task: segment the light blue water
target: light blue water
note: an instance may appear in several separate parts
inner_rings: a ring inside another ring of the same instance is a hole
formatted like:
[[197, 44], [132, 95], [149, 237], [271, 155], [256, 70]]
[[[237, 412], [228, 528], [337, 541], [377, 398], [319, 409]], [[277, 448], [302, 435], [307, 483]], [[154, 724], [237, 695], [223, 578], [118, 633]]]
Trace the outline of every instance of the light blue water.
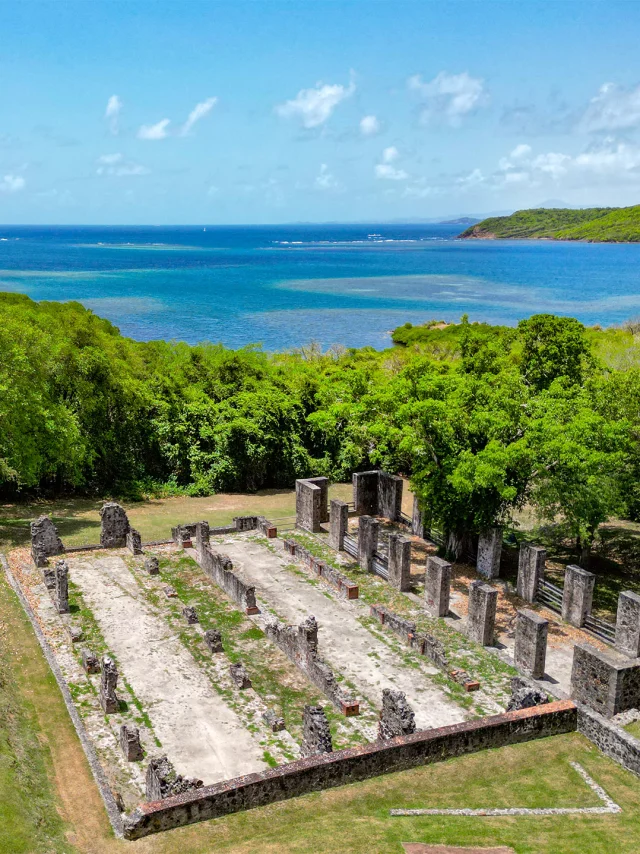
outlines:
[[456, 241], [459, 226], [389, 225], [287, 225], [270, 227], [145, 228], [126, 227], [0, 227], [0, 290], [18, 291], [39, 300], [76, 300], [115, 323], [124, 334], [144, 341], [155, 338], [220, 341], [232, 347], [261, 342], [266, 349], [281, 350], [316, 341], [327, 345], [388, 347], [390, 330], [407, 321], [419, 323], [432, 318], [457, 321], [464, 312], [472, 319], [512, 324], [533, 313], [545, 311], [576, 316], [586, 324], [612, 325], [640, 313], [640, 246], [532, 241]]

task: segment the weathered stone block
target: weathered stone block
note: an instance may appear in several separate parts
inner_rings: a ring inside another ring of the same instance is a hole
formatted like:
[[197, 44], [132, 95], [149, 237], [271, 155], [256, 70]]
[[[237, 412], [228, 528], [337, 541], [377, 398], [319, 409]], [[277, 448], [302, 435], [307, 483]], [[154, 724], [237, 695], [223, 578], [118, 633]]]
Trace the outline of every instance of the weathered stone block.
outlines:
[[82, 629], [79, 625], [70, 624], [68, 627], [70, 638], [72, 643], [77, 643], [83, 640], [84, 634]]
[[160, 570], [159, 565], [159, 561], [158, 557], [154, 555], [147, 558], [144, 562], [144, 568], [147, 573], [151, 576], [159, 575]]
[[359, 518], [358, 539], [358, 558], [360, 567], [367, 572], [372, 572], [372, 566], [373, 558], [377, 548], [379, 532], [379, 522], [371, 516], [364, 515]]
[[616, 623], [615, 646], [620, 652], [631, 657], [640, 657], [640, 595], [631, 591], [624, 591], [619, 594]]
[[405, 592], [411, 590], [411, 539], [397, 534], [389, 534], [389, 552], [388, 563], [389, 583], [398, 590]]
[[401, 477], [380, 471], [378, 478], [378, 507], [377, 514], [386, 518], [392, 521], [399, 521], [402, 513], [402, 505], [403, 481]]
[[425, 584], [425, 605], [427, 612], [433, 616], [440, 617], [445, 617], [449, 613], [451, 577], [451, 564], [439, 557], [431, 555], [426, 559]]
[[121, 749], [126, 760], [130, 762], [139, 761], [144, 758], [144, 754], [140, 740], [139, 730], [135, 727], [127, 724], [122, 724], [120, 728], [120, 743]]
[[141, 536], [140, 532], [130, 526], [126, 536], [126, 546], [133, 555], [139, 555], [143, 553]]
[[243, 690], [253, 687], [249, 676], [244, 666], [241, 662], [229, 665], [229, 671], [231, 676], [237, 687]]
[[358, 515], [370, 515], [374, 516], [378, 514], [378, 470], [371, 470], [373, 471], [359, 472], [352, 474], [353, 495], [355, 510]]
[[31, 522], [30, 528], [31, 534], [31, 552], [34, 563], [38, 567], [42, 567], [46, 566], [48, 557], [54, 556], [64, 553], [65, 549], [58, 535], [58, 531], [56, 527], [48, 516], [44, 515]]
[[196, 789], [202, 788], [203, 784], [201, 780], [185, 778], [176, 772], [174, 767], [166, 755], [151, 759], [146, 774], [146, 796], [148, 802], [155, 802]]
[[262, 714], [262, 719], [272, 732], [277, 732], [285, 729], [285, 723], [284, 719], [276, 714], [273, 710], [270, 709]]
[[525, 601], [532, 603], [536, 602], [539, 583], [543, 580], [547, 554], [546, 549], [524, 542], [520, 546], [517, 582], [517, 594]]
[[549, 622], [533, 611], [526, 609], [520, 609], [516, 615], [514, 658], [516, 667], [535, 679], [539, 679], [544, 676], [545, 668], [548, 628]]
[[55, 603], [58, 613], [69, 613], [68, 586], [68, 566], [65, 560], [57, 560], [54, 571], [55, 575], [55, 582], [54, 595]]
[[321, 530], [321, 523], [329, 521], [328, 500], [328, 477], [296, 479], [296, 526], [311, 532], [317, 532]]
[[301, 749], [301, 756], [306, 757], [318, 754], [329, 753], [333, 752], [332, 740], [328, 722], [324, 710], [319, 706], [311, 706], [307, 705], [304, 707], [303, 726], [303, 739]]
[[343, 551], [344, 537], [348, 529], [348, 503], [333, 498], [330, 503], [330, 526], [329, 543], [330, 547], [338, 551]]
[[55, 569], [46, 566], [43, 570], [43, 579], [46, 587], [49, 592], [54, 593], [56, 584], [55, 575]]
[[549, 702], [547, 694], [543, 691], [530, 684], [525, 680], [516, 676], [511, 679], [511, 697], [506, 711], [510, 712], [546, 704]]
[[104, 656], [101, 663], [101, 681], [99, 695], [100, 703], [105, 714], [111, 714], [119, 711], [119, 701], [116, 692], [118, 677], [118, 672], [114, 661], [109, 656]]
[[495, 527], [481, 532], [478, 543], [477, 562], [476, 568], [479, 575], [484, 578], [491, 579], [499, 576], [500, 572], [500, 563], [502, 547], [503, 529], [500, 527]]
[[399, 521], [401, 517], [403, 484], [402, 478], [380, 470], [354, 473], [352, 477], [355, 510], [358, 515], [384, 516], [392, 521]]
[[182, 608], [182, 613], [186, 620], [188, 624], [193, 625], [199, 623], [199, 619], [196, 610], [194, 606], [186, 606]]
[[223, 649], [222, 636], [220, 630], [214, 629], [205, 630], [204, 637], [205, 643], [211, 653], [220, 653], [224, 651]]
[[164, 593], [167, 598], [177, 598], [177, 593], [175, 589], [170, 585], [166, 585], [166, 586], [162, 588]]
[[424, 539], [425, 535], [425, 528], [423, 514], [420, 508], [418, 499], [415, 494], [413, 497], [413, 506], [411, 526], [411, 534]]
[[379, 720], [378, 729], [378, 740], [387, 740], [399, 736], [408, 735], [416, 731], [415, 715], [407, 701], [406, 696], [403, 692], [384, 688], [382, 698], [382, 709]]
[[118, 504], [114, 502], [108, 502], [103, 505], [100, 511], [101, 521], [101, 529], [100, 544], [106, 548], [114, 548], [125, 547], [127, 544], [127, 535], [130, 529], [128, 518], [124, 509]]
[[493, 641], [498, 594], [498, 590], [479, 580], [471, 582], [469, 589], [468, 608], [468, 622], [467, 631], [469, 638], [484, 646], [491, 645]]
[[602, 652], [588, 643], [575, 645], [571, 678], [571, 697], [606, 717], [611, 717], [628, 709], [640, 707], [640, 659], [627, 657], [613, 650]]
[[576, 627], [580, 627], [584, 625], [586, 615], [591, 612], [592, 603], [595, 580], [595, 575], [575, 565], [568, 565], [565, 572], [562, 606], [562, 619]]
[[86, 648], [84, 648], [81, 652], [83, 669], [89, 674], [93, 674], [100, 673], [100, 662], [97, 656], [93, 652]]

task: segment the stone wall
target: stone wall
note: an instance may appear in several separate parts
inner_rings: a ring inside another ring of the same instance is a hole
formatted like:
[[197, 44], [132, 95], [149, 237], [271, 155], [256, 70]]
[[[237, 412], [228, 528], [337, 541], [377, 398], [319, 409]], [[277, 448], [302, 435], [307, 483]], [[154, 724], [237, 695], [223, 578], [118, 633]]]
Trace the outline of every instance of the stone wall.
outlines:
[[325, 562], [311, 554], [310, 552], [294, 539], [284, 539], [283, 544], [285, 553], [291, 555], [332, 586], [337, 589], [339, 593], [349, 600], [359, 598], [359, 587], [347, 577]]
[[388, 628], [408, 645], [426, 657], [444, 671], [448, 672], [449, 664], [443, 644], [436, 638], [429, 634], [417, 632], [415, 623], [399, 616], [382, 605], [370, 605], [370, 615], [380, 623]]
[[383, 691], [382, 708], [378, 728], [378, 740], [385, 740], [410, 734], [416, 731], [415, 715], [403, 692], [386, 688]]
[[197, 523], [186, 523], [172, 528], [171, 531], [173, 541], [181, 548], [191, 547], [196, 536]]
[[233, 571], [233, 565], [229, 557], [213, 550], [208, 542], [196, 540], [196, 551], [198, 563], [208, 576], [235, 602], [239, 605], [246, 614], [254, 614], [259, 612], [256, 602], [255, 593], [255, 587], [244, 583]]
[[403, 484], [402, 478], [380, 470], [354, 473], [352, 477], [355, 510], [358, 515], [383, 516], [393, 521], [399, 521], [401, 517]]
[[323, 491], [320, 486], [308, 479], [298, 479], [296, 482], [296, 526], [312, 533], [321, 531], [322, 511], [322, 501]]
[[640, 653], [640, 596], [632, 591], [625, 591], [620, 593], [618, 601], [615, 640], [616, 649], [623, 653], [632, 657], [638, 657]]
[[126, 547], [126, 541], [130, 526], [126, 512], [120, 505], [114, 502], [106, 502], [100, 510], [101, 524], [101, 530], [100, 543], [103, 548], [117, 548]]
[[501, 527], [495, 527], [487, 530], [480, 533], [478, 544], [476, 569], [479, 575], [486, 579], [491, 579], [499, 576], [502, 547], [503, 531]]
[[603, 753], [634, 774], [640, 777], [640, 741], [611, 721], [582, 705], [578, 705], [578, 731], [584, 735], [598, 747]]
[[640, 658], [628, 658], [613, 650], [603, 652], [587, 643], [575, 645], [571, 678], [571, 697], [607, 718], [627, 710], [640, 707]]
[[377, 515], [378, 509], [378, 470], [361, 472], [352, 474], [353, 494], [356, 515], [369, 515], [373, 516]]
[[403, 482], [401, 477], [389, 474], [380, 470], [378, 477], [378, 502], [377, 515], [385, 517], [392, 521], [400, 521], [402, 510], [402, 504]]
[[330, 547], [337, 551], [342, 551], [344, 544], [344, 537], [348, 530], [348, 503], [337, 499], [332, 499], [330, 503], [330, 524], [329, 543]]
[[318, 791], [489, 749], [526, 742], [545, 737], [575, 731], [577, 724], [577, 709], [571, 701], [558, 701], [544, 706], [512, 712], [440, 728], [436, 728], [398, 737], [389, 742], [378, 742], [299, 760], [277, 768], [204, 787], [200, 790], [141, 805], [125, 818], [125, 836], [129, 839], [141, 838], [153, 833], [202, 821]]
[[359, 706], [352, 695], [340, 687], [330, 666], [318, 656], [317, 623], [314, 617], [310, 616], [298, 626], [285, 625], [274, 619], [265, 625], [265, 634], [274, 644], [278, 646], [297, 667], [305, 673], [311, 682], [319, 688], [343, 714], [350, 716], [359, 713]]
[[56, 527], [48, 516], [43, 515], [31, 523], [30, 527], [31, 539], [31, 550], [32, 558], [36, 567], [43, 567], [47, 566], [49, 557], [61, 554], [65, 552], [64, 546], [58, 535], [58, 531]]

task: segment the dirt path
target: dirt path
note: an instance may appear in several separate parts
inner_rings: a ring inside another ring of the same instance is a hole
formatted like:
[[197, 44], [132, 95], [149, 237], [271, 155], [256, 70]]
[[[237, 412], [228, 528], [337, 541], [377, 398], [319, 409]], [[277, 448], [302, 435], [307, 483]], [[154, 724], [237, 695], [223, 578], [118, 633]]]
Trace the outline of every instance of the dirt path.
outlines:
[[167, 753], [180, 773], [200, 778], [207, 784], [266, 769], [262, 749], [245, 728], [233, 710], [227, 706], [160, 614], [143, 598], [143, 594], [125, 563], [119, 556], [88, 560], [69, 560], [71, 580], [79, 586], [99, 625], [106, 642], [116, 657], [126, 679], [150, 718], [156, 735], [162, 743], [162, 751]]
[[437, 727], [465, 720], [465, 712], [448, 699], [427, 676], [439, 671], [425, 665], [419, 669], [407, 666], [388, 645], [374, 636], [357, 618], [369, 615], [369, 607], [356, 600], [348, 602], [332, 597], [323, 585], [315, 586], [285, 569], [284, 560], [258, 543], [236, 539], [224, 543], [222, 549], [232, 560], [240, 575], [255, 586], [258, 599], [289, 623], [298, 623], [310, 614], [315, 616], [319, 625], [319, 653], [336, 671], [344, 675], [376, 708], [380, 708], [382, 690], [386, 687], [402, 690], [415, 712], [417, 728]]

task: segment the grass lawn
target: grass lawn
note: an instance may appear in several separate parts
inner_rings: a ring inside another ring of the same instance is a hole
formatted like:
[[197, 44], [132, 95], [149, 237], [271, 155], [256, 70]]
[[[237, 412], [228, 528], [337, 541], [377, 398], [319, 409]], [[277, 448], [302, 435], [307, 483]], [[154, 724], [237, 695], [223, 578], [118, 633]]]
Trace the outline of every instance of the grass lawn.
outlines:
[[[587, 740], [574, 734], [465, 757], [316, 794], [129, 843], [114, 839], [83, 753], [47, 665], [12, 590], [0, 579], [1, 664], [3, 713], [0, 723], [0, 852], [8, 854], [119, 854], [130, 850], [139, 854], [183, 854], [299, 852], [303, 854], [381, 854], [402, 853], [401, 842], [495, 845], [511, 845], [518, 853], [597, 854], [614, 849], [618, 854], [640, 851], [640, 781], [601, 755]], [[387, 811], [394, 807], [596, 806], [596, 798], [568, 765], [569, 759], [578, 761], [624, 809], [620, 815], [492, 818], [434, 817], [390, 818]]]

